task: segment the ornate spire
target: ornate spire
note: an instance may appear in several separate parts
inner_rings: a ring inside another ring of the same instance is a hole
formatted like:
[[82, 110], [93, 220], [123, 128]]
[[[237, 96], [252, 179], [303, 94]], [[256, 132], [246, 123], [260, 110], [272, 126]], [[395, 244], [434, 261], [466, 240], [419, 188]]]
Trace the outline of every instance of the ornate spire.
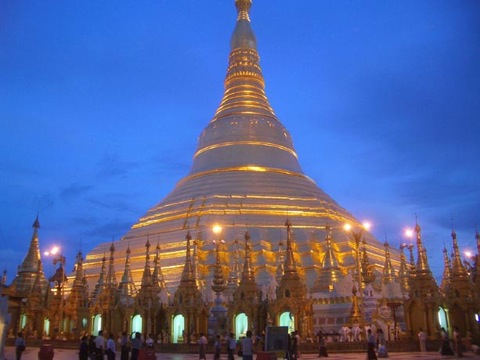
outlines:
[[403, 294], [407, 294], [409, 291], [409, 281], [410, 271], [406, 261], [406, 257], [403, 251], [408, 245], [404, 244], [403, 243], [400, 247], [401, 252], [400, 255], [400, 260], [399, 277], [401, 288]]
[[236, 237], [233, 244], [232, 259], [232, 265], [228, 278], [228, 287], [233, 289], [237, 287], [240, 280], [241, 271], [240, 266], [238, 252], [238, 240]]
[[362, 243], [362, 252], [361, 265], [361, 269], [362, 281], [365, 283], [370, 283], [374, 281], [376, 277], [370, 265], [366, 248], [367, 246], [365, 238], [363, 238]]
[[243, 269], [242, 276], [242, 280], [254, 281], [254, 274], [252, 266], [251, 251], [250, 245], [249, 243], [250, 239], [250, 235], [248, 231], [245, 234], [245, 256]]
[[306, 296], [306, 287], [297, 270], [294, 258], [292, 244], [293, 241], [291, 231], [291, 224], [288, 218], [285, 224], [287, 228], [287, 246], [284, 266], [285, 270], [284, 274], [281, 279], [276, 292], [276, 299], [294, 298], [298, 301], [302, 301]]
[[291, 224], [289, 219], [287, 219], [285, 225], [287, 228], [287, 239], [286, 252], [284, 268], [284, 272], [287, 273], [295, 273], [297, 272], [296, 265], [294, 257], [292, 245]]
[[426, 250], [423, 246], [421, 235], [421, 228], [417, 222], [415, 226], [415, 230], [417, 242], [417, 263], [416, 267], [417, 271], [430, 271], [427, 258]]
[[389, 283], [393, 281], [395, 277], [395, 271], [392, 265], [389, 246], [387, 239], [384, 244], [385, 248], [385, 263], [383, 271], [383, 277], [382, 279], [383, 283]]
[[141, 285], [142, 287], [147, 286], [151, 287], [152, 285], [152, 277], [150, 265], [150, 255], [149, 250], [151, 245], [150, 244], [149, 239], [147, 239], [147, 241], [145, 245], [146, 249], [145, 262], [144, 271], [142, 277]]
[[453, 229], [451, 234], [453, 245], [452, 269], [452, 276], [457, 277], [468, 277], [468, 275], [467, 271], [463, 265], [461, 258], [459, 249], [458, 245], [456, 232]]
[[80, 329], [84, 326], [81, 323], [82, 319], [88, 315], [88, 286], [83, 267], [83, 256], [81, 251], [78, 251], [76, 258], [75, 269], [75, 276], [70, 293], [67, 299], [65, 313], [71, 317], [72, 325], [75, 328]]
[[255, 281], [254, 270], [252, 266], [251, 250], [250, 243], [250, 234], [247, 230], [244, 237], [245, 239], [245, 255], [244, 264], [243, 268], [242, 275], [239, 285], [235, 291], [233, 297], [235, 303], [244, 304], [241, 306], [250, 306], [258, 304], [260, 298], [261, 298], [258, 287]]
[[[32, 236], [27, 253], [23, 261], [19, 267], [15, 278], [10, 286], [16, 293], [19, 297], [27, 295], [32, 289], [38, 270], [38, 262], [41, 261], [39, 246], [38, 231], [40, 227], [38, 216], [38, 214], [32, 226], [34, 230]], [[48, 284], [42, 269], [40, 276], [40, 280], [43, 287]]]
[[131, 271], [130, 258], [131, 251], [128, 245], [126, 252], [125, 266], [121, 281], [118, 287], [118, 294], [121, 300], [119, 301], [123, 301], [127, 299], [132, 299], [137, 293], [136, 287], [133, 278]]
[[1, 285], [5, 286], [7, 282], [7, 273], [6, 269], [4, 269], [2, 278], [1, 283]]
[[192, 238], [191, 239], [190, 231], [188, 230], [185, 238], [186, 240], [186, 257], [184, 267], [182, 274], [181, 282], [185, 283], [189, 283], [192, 282], [196, 285], [196, 278], [192, 262], [191, 253], [191, 247], [190, 243]]
[[226, 283], [225, 280], [221, 263], [220, 254], [220, 246], [221, 242], [217, 240], [215, 253], [216, 251], [216, 261], [214, 269], [214, 274], [212, 286], [211, 285], [212, 290], [218, 294], [224, 291], [226, 287]]
[[352, 306], [350, 314], [349, 323], [350, 327], [356, 324], [360, 324], [362, 320], [362, 316], [360, 311], [359, 302], [358, 304], [357, 290], [355, 284], [353, 284], [352, 291]]
[[165, 291], [168, 298], [170, 295], [164, 277], [161, 266], [160, 259], [160, 252], [161, 248], [159, 243], [157, 243], [156, 250], [156, 252], [154, 260], [154, 268], [152, 276], [153, 284], [157, 292]]
[[92, 299], [96, 302], [100, 299], [100, 295], [103, 291], [105, 286], [105, 276], [106, 262], [106, 258], [105, 253], [102, 259], [101, 271], [99, 277], [92, 294]]
[[277, 256], [277, 265], [275, 277], [276, 277], [276, 281], [279, 283], [285, 271], [284, 267], [285, 257], [285, 253], [284, 244], [282, 240], [279, 241]]
[[443, 252], [444, 258], [444, 270], [442, 278], [442, 280], [440, 288], [443, 293], [445, 293], [450, 283], [451, 277], [451, 270], [450, 259], [449, 259], [447, 250], [444, 246]]
[[326, 226], [327, 234], [325, 239], [326, 243], [326, 247], [324, 256], [322, 262], [322, 267], [319, 272], [319, 276], [317, 277], [313, 291], [330, 292], [334, 290], [334, 285], [340, 281], [344, 277], [342, 273], [336, 256], [334, 250], [332, 243], [331, 228], [328, 226]]
[[114, 257], [115, 247], [113, 241], [112, 242], [109, 251], [110, 251], [109, 264], [108, 273], [107, 271], [106, 285], [110, 288], [116, 288], [117, 284], [115, 274], [114, 261]]
[[265, 92], [265, 85], [260, 64], [260, 60], [257, 50], [257, 41], [250, 22], [249, 11], [251, 4], [251, 0], [236, 0], [238, 15], [235, 27], [230, 42], [231, 49], [227, 71], [224, 84], [225, 88], [222, 100], [208, 127], [201, 133], [190, 174], [202, 174], [206, 171], [222, 168], [240, 171], [264, 167], [281, 169], [293, 172], [298, 176], [303, 176], [291, 138], [287, 130], [279, 121], [270, 105]]

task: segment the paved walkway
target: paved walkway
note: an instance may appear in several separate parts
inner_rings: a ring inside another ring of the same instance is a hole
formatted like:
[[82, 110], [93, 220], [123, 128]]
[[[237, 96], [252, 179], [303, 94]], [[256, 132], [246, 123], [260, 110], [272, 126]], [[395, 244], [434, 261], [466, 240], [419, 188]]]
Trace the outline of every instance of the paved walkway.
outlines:
[[[409, 353], [404, 352], [400, 353], [389, 353], [389, 359], [404, 360], [417, 360], [422, 359], [426, 360], [455, 359], [455, 357], [443, 357], [439, 354], [435, 352], [421, 353]], [[198, 355], [194, 354], [170, 353], [157, 353], [156, 356], [157, 360], [198, 360]], [[78, 354], [76, 350], [60, 349], [55, 349], [54, 360], [78, 360]], [[328, 359], [333, 360], [345, 359], [348, 360], [366, 360], [366, 353], [336, 353], [330, 355]], [[38, 356], [39, 348], [31, 347], [33, 348], [27, 348], [22, 357], [22, 360], [38, 360]], [[6, 358], [1, 360], [15, 360], [14, 348], [6, 346]], [[314, 354], [303, 354], [299, 360], [319, 360], [319, 358]], [[467, 359], [476, 360], [480, 360], [480, 355], [474, 355], [471, 353], [467, 353], [463, 356]], [[207, 354], [207, 360], [213, 360], [213, 354]], [[221, 360], [227, 360], [227, 355], [222, 353]], [[119, 360], [119, 355], [115, 358]]]

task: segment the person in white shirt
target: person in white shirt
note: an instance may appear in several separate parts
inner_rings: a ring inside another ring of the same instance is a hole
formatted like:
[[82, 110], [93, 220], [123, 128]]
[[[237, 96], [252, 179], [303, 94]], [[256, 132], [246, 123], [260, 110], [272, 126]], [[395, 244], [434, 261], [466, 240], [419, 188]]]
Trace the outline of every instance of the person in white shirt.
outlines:
[[418, 332], [418, 336], [420, 343], [420, 351], [422, 352], [426, 352], [426, 341], [427, 337], [425, 331], [424, 333], [423, 329], [420, 329], [419, 334]]
[[154, 341], [152, 335], [153, 334], [149, 334], [146, 339], [145, 344], [147, 348], [153, 348], [154, 346]]
[[110, 360], [115, 360], [116, 354], [116, 346], [113, 334], [110, 334], [106, 344], [107, 359]]
[[101, 330], [98, 332], [98, 336], [94, 339], [96, 350], [96, 359], [99, 360], [103, 360], [104, 358], [103, 353], [104, 355], [105, 347], [105, 340], [103, 336], [103, 331]]
[[202, 332], [201, 334], [200, 332], [200, 337], [198, 341], [199, 347], [199, 359], [204, 359], [206, 360], [206, 353], [207, 339]]

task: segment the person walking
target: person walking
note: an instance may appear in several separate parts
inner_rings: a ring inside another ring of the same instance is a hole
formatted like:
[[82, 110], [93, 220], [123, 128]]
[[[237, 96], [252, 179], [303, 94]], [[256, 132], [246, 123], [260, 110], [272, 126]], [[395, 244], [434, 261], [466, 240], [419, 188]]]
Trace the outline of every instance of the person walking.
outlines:
[[90, 335], [88, 342], [88, 349], [89, 359], [92, 360], [96, 360], [96, 352], [95, 337], [94, 335]]
[[242, 340], [241, 344], [242, 350], [242, 359], [245, 360], [253, 360], [253, 348], [252, 331], [248, 330], [246, 333], [246, 337]]
[[142, 346], [141, 332], [135, 332], [135, 335], [132, 341], [132, 351], [131, 360], [138, 360], [140, 350]]
[[298, 339], [296, 331], [293, 331], [290, 338], [290, 359], [292, 360], [296, 360], [298, 356]]
[[126, 332], [122, 332], [122, 334], [120, 340], [121, 360], [128, 360], [129, 352], [129, 342], [128, 337]]
[[103, 360], [104, 358], [105, 344], [105, 340], [103, 336], [103, 332], [101, 329], [99, 332], [98, 330], [98, 335], [94, 340], [96, 348], [96, 360]]
[[217, 335], [216, 338], [214, 345], [214, 358], [215, 360], [219, 360], [220, 359], [221, 349], [222, 343], [221, 345], [221, 340], [220, 335]]
[[457, 326], [454, 326], [453, 329], [453, 336], [454, 352], [456, 353], [457, 357], [463, 357], [463, 345], [461, 337], [460, 332]]
[[377, 356], [375, 350], [376, 343], [376, 339], [374, 335], [373, 334], [371, 329], [368, 329], [367, 336], [367, 360], [377, 360]]
[[106, 343], [106, 347], [107, 359], [110, 360], [115, 360], [116, 354], [116, 347], [115, 343], [114, 336], [111, 332]]
[[206, 360], [206, 347], [208, 342], [206, 337], [205, 337], [203, 333], [200, 333], [200, 336], [198, 341], [199, 347], [199, 359], [204, 359]]
[[228, 351], [227, 349], [228, 355], [228, 360], [233, 360], [235, 359], [234, 355], [236, 351], [236, 346], [237, 346], [235, 338], [235, 335], [232, 333], [230, 333], [228, 339]]
[[88, 339], [87, 336], [82, 336], [81, 341], [79, 348], [79, 360], [88, 360], [89, 352], [89, 346], [87, 342]]
[[15, 341], [15, 346], [16, 360], [21, 360], [22, 354], [25, 351], [26, 347], [25, 338], [24, 340], [23, 333], [21, 332], [19, 332]]
[[380, 357], [388, 357], [388, 354], [386, 346], [386, 340], [382, 329], [378, 329], [377, 332], [377, 340], [378, 352], [377, 356]]
[[420, 328], [418, 335], [419, 340], [420, 344], [420, 352], [424, 353], [425, 351], [426, 353], [426, 341], [427, 337], [425, 332], [424, 332], [422, 328]]
[[327, 349], [326, 344], [326, 339], [322, 331], [320, 329], [318, 333], [317, 333], [319, 348], [319, 353], [318, 357], [328, 357]]
[[444, 328], [442, 326], [441, 331], [441, 340], [442, 344], [441, 347], [440, 352], [442, 356], [452, 356], [455, 354], [454, 353], [450, 345], [450, 340], [448, 334]]

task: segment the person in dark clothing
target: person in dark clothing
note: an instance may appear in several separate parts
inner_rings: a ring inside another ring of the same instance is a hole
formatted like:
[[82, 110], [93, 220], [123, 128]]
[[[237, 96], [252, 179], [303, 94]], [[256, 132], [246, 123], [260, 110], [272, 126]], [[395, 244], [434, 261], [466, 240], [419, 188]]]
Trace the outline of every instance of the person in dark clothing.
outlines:
[[441, 339], [442, 343], [440, 352], [442, 356], [453, 356], [454, 354], [450, 344], [450, 340], [448, 334], [444, 328], [442, 326], [441, 331]]
[[22, 332], [19, 332], [17, 337], [15, 341], [15, 346], [16, 360], [21, 360], [21, 358], [23, 351], [25, 351], [26, 346], [24, 337]]
[[87, 341], [87, 336], [83, 336], [81, 339], [81, 342], [79, 348], [79, 360], [88, 360], [89, 351], [89, 347]]
[[367, 360], [377, 360], [377, 357], [375, 349], [376, 343], [376, 339], [374, 334], [373, 336], [371, 329], [368, 329], [367, 342], [368, 340], [367, 349]]
[[132, 341], [132, 349], [131, 360], [138, 360], [140, 350], [142, 346], [141, 332], [136, 332], [134, 337]]
[[121, 360], [128, 360], [129, 354], [129, 344], [128, 337], [126, 332], [123, 332], [120, 340], [121, 354]]
[[88, 352], [90, 360], [96, 360], [96, 352], [95, 337], [96, 336], [92, 335], [89, 337], [88, 344]]
[[326, 344], [326, 339], [322, 331], [320, 330], [317, 335], [318, 337], [319, 350], [319, 354], [318, 357], [328, 357], [327, 349]]

